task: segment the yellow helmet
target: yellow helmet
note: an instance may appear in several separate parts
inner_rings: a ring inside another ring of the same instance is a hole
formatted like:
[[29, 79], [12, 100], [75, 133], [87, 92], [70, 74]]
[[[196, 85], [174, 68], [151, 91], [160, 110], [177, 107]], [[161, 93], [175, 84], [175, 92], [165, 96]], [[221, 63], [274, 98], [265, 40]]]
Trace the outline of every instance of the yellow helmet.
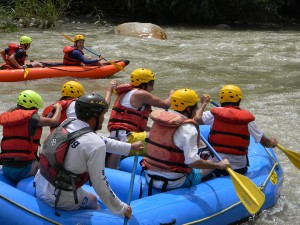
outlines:
[[239, 100], [243, 98], [243, 95], [241, 89], [239, 87], [232, 85], [227, 85], [223, 87], [222, 88], [219, 93], [220, 101], [220, 103], [230, 102], [235, 103], [239, 101]]
[[198, 94], [193, 90], [191, 89], [178, 89], [180, 90], [176, 90], [171, 96], [171, 108], [176, 111], [184, 111], [188, 106], [192, 106], [196, 104], [196, 103], [200, 101]]
[[68, 81], [70, 82], [66, 82], [62, 87], [61, 93], [62, 97], [69, 96], [67, 97], [77, 98], [85, 94], [85, 91], [83, 87], [79, 82], [73, 81]]
[[20, 44], [29, 44], [33, 41], [32, 40], [30, 37], [26, 36], [22, 36], [20, 39]]
[[130, 77], [130, 81], [133, 86], [138, 86], [143, 83], [147, 83], [155, 80], [155, 76], [153, 72], [151, 70], [143, 68], [138, 68], [132, 72]]
[[85, 41], [85, 37], [83, 35], [79, 34], [74, 37], [74, 42], [76, 42], [80, 40], [81, 40]]

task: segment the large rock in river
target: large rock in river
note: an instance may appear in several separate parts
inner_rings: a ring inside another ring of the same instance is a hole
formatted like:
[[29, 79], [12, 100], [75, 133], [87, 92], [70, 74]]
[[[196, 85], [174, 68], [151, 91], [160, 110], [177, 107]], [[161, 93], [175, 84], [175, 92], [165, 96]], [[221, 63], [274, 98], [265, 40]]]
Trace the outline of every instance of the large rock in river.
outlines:
[[114, 28], [115, 33], [123, 35], [141, 37], [151, 37], [163, 40], [167, 39], [167, 36], [163, 29], [156, 25], [151, 23], [127, 22], [129, 23], [124, 23], [119, 25]]

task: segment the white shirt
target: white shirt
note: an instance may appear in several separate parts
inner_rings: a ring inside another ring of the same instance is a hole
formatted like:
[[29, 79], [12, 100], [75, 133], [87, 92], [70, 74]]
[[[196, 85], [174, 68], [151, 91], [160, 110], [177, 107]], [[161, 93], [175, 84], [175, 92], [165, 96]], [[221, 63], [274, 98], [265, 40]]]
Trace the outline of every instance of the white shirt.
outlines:
[[[130, 101], [131, 97], [134, 92], [138, 90], [139, 89], [133, 89], [125, 94], [120, 101], [120, 104], [124, 107], [135, 110], [138, 110], [138, 108], [135, 108], [131, 106]], [[118, 134], [117, 131], [113, 130], [114, 131], [110, 132], [110, 137], [117, 137], [120, 141], [125, 142], [127, 142], [127, 133], [129, 133], [125, 130], [118, 130]], [[145, 108], [145, 105], [143, 105], [141, 109], [142, 112]]]
[[[193, 124], [189, 123], [186, 123], [177, 128], [174, 134], [173, 139], [174, 144], [180, 149], [183, 150], [185, 159], [184, 163], [188, 165], [196, 161], [200, 160], [200, 158], [198, 154], [198, 142], [197, 142], [199, 135], [196, 128]], [[157, 175], [162, 176], [169, 179], [176, 179], [181, 177], [182, 178], [176, 181], [170, 181], [169, 180], [167, 189], [180, 187], [184, 182], [186, 178], [186, 176], [182, 173], [166, 172], [154, 171], [146, 170], [146, 178], [149, 182], [151, 177], [147, 176], [147, 173], [151, 175]], [[153, 182], [153, 186], [157, 188], [162, 188], [163, 182], [161, 181], [154, 180]], [[172, 113], [182, 115], [176, 112], [172, 111], [171, 110]]]
[[66, 114], [67, 118], [77, 118], [76, 116], [75, 109], [75, 105], [76, 99], [74, 102], [73, 100], [69, 106], [68, 106], [66, 110]]
[[[231, 165], [232, 169], [239, 169], [245, 167], [245, 166], [247, 163], [247, 159], [245, 155], [239, 155], [231, 154], [219, 153], [219, 156], [222, 158], [227, 158], [229, 161]], [[251, 136], [252, 136], [256, 143], [258, 143], [260, 142], [263, 135], [263, 132], [259, 130], [259, 129], [254, 121], [253, 121], [248, 124], [248, 130]], [[214, 118], [213, 114], [209, 111], [207, 111], [203, 113], [202, 120], [205, 125], [209, 125], [212, 126], [214, 122]], [[218, 161], [219, 160], [215, 157], [214, 157], [210, 159], [214, 161]]]
[[[108, 208], [115, 213], [123, 216], [126, 210], [127, 205], [120, 200], [111, 189], [105, 175], [104, 169], [105, 165], [106, 145], [104, 140], [99, 136], [93, 132], [89, 132], [77, 138], [73, 143], [78, 142], [74, 145], [70, 145], [68, 152], [65, 159], [64, 166], [67, 170], [77, 174], [88, 172], [95, 191], [107, 208]], [[37, 197], [51, 205], [54, 206], [55, 198], [54, 194], [55, 188], [38, 172], [35, 177], [36, 189]], [[72, 191], [68, 192], [62, 190], [58, 205], [59, 208], [68, 210], [79, 209], [80, 204], [74, 204], [74, 196]], [[73, 132], [87, 126], [88, 128], [88, 124], [80, 120], [75, 120], [66, 126], [66, 128], [69, 132]], [[78, 188], [77, 191], [79, 203], [84, 200], [85, 194], [82, 188]], [[119, 147], [115, 141], [107, 139], [109, 148], [113, 146], [119, 148]], [[129, 152], [130, 148], [126, 150]]]

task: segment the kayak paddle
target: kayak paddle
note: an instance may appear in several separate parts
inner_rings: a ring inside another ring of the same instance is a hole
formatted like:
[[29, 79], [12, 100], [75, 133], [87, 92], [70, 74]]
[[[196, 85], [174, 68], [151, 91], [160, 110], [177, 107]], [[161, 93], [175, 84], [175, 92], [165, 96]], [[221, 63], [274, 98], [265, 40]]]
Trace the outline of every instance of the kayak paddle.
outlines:
[[[247, 177], [240, 174], [234, 171], [230, 168], [225, 169], [229, 174], [232, 180], [236, 193], [240, 200], [243, 204], [250, 214], [254, 214], [258, 212], [264, 203], [265, 201], [265, 196], [263, 192]], [[204, 137], [200, 134], [201, 138], [204, 142], [218, 159], [219, 161], [223, 160], [221, 158], [214, 149]]]
[[[277, 144], [276, 147], [280, 149], [285, 154], [298, 170], [300, 170], [300, 153], [294, 152], [296, 151], [289, 150], [285, 148], [279, 144]], [[211, 99], [210, 102], [214, 105], [218, 107], [219, 105], [213, 101]]]
[[30, 68], [25, 68], [24, 71], [24, 80], [26, 78], [30, 71]]
[[[114, 62], [110, 60], [108, 60], [104, 58], [103, 59], [116, 67], [120, 70], [124, 71], [125, 73], [125, 69], [121, 66]], [[102, 56], [89, 49], [85, 47], [84, 48], [84, 49], [99, 57]], [[67, 35], [65, 34], [62, 35], [68, 40], [74, 43], [74, 40]]]
[[294, 165], [299, 171], [300, 169], [300, 154], [296, 152], [289, 150], [285, 148], [279, 144], [277, 144], [276, 147], [278, 148], [285, 153], [285, 154]]

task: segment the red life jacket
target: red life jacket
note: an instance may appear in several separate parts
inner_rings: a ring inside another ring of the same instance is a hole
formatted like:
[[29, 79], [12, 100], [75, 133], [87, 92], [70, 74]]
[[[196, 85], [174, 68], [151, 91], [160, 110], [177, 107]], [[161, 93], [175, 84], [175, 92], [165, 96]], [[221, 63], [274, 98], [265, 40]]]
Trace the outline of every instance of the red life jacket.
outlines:
[[113, 107], [111, 112], [110, 117], [108, 124], [108, 129], [111, 133], [112, 130], [122, 130], [140, 132], [145, 131], [147, 127], [147, 123], [149, 115], [151, 111], [151, 106], [147, 105], [143, 111], [136, 110], [132, 109], [122, 106], [120, 102], [121, 102], [122, 97], [131, 90], [133, 89], [133, 86], [127, 84], [127, 88], [126, 85], [121, 86], [116, 89], [116, 92], [119, 93]]
[[37, 151], [40, 144], [40, 140], [42, 133], [42, 127], [37, 127], [33, 135], [31, 136], [28, 128], [29, 126], [29, 121], [33, 114], [37, 113], [37, 110], [28, 110], [18, 109], [11, 112], [5, 112], [0, 115], [0, 123], [3, 127], [3, 138], [1, 142], [1, 159], [17, 158], [20, 160], [29, 161], [35, 159]]
[[[67, 119], [66, 111], [68, 107], [72, 102], [76, 100], [77, 99], [70, 99], [68, 100], [62, 100], [58, 102], [62, 107], [60, 121], [59, 119], [59, 124], [60, 124], [66, 119]], [[50, 116], [53, 109], [53, 104], [48, 106], [44, 109], [44, 110], [42, 114], [44, 117], [48, 117], [50, 113]], [[55, 127], [50, 127], [51, 132]]]
[[69, 57], [69, 53], [73, 51], [73, 50], [77, 50], [81, 52], [82, 55], [84, 55], [84, 53], [76, 47], [72, 46], [66, 46], [65, 48], [64, 46], [63, 52], [65, 53], [64, 56], [63, 60], [63, 64], [67, 65], [78, 66], [82, 66], [82, 62], [74, 58]]
[[[68, 118], [53, 131], [46, 139], [43, 145], [43, 148], [40, 154], [40, 158], [39, 165], [40, 171], [44, 178], [56, 188], [61, 190], [68, 191], [73, 191], [75, 196], [76, 188], [80, 187], [84, 184], [89, 180], [89, 175], [87, 171], [81, 174], [76, 174], [72, 172], [65, 169], [63, 165], [70, 146], [72, 142], [78, 137], [84, 134], [89, 132], [93, 132], [90, 127], [86, 127], [71, 133], [68, 132], [65, 128], [66, 125], [76, 119], [74, 118]], [[72, 189], [68, 188], [72, 187]]]
[[214, 118], [214, 122], [210, 133], [209, 140], [211, 144], [217, 152], [240, 155], [248, 155], [248, 148], [250, 141], [250, 135], [248, 129], [248, 124], [256, 119], [250, 112], [241, 109], [237, 107], [230, 106], [228, 107], [218, 107], [211, 109], [211, 113], [213, 114]]
[[22, 49], [24, 53], [24, 56], [21, 58], [15, 58], [19, 65], [22, 66], [24, 65], [27, 55], [25, 49], [22, 47], [14, 43], [11, 43], [8, 45], [9, 51], [6, 57], [7, 61], [7, 62], [4, 66], [4, 67], [11, 68], [17, 68], [8, 60], [11, 55], [14, 54], [17, 49]]
[[[154, 122], [151, 128], [149, 136], [149, 141], [147, 147], [147, 154], [142, 163], [142, 166], [147, 170], [167, 172], [176, 172], [181, 173], [188, 174], [193, 170], [184, 163], [185, 159], [183, 150], [180, 149], [174, 144], [173, 139], [174, 134], [178, 127], [186, 123], [192, 123], [197, 129], [199, 134], [199, 127], [195, 120], [191, 119], [187, 119], [179, 115], [161, 110], [156, 110], [150, 114], [150, 117]], [[198, 136], [198, 147], [200, 143], [199, 135]]]

